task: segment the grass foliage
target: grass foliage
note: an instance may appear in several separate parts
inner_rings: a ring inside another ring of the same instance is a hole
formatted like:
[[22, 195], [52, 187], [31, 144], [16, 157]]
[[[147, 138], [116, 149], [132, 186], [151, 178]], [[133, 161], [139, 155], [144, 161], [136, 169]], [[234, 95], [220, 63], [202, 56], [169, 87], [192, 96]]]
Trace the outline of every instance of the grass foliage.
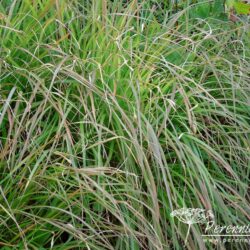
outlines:
[[[158, 3], [154, 1], [100, 1], [2, 0], [0, 4], [0, 214], [0, 249], [114, 249], [149, 250], [184, 249], [184, 242], [188, 227], [170, 216], [171, 211], [183, 207], [212, 209], [218, 225], [243, 225], [249, 222], [250, 134], [250, 74], [249, 24], [245, 21], [230, 22], [220, 15], [207, 15], [200, 3], [187, 5], [178, 9], [175, 5]], [[192, 225], [186, 245], [186, 249], [215, 249], [213, 244], [202, 242], [203, 225]], [[238, 249], [244, 249], [246, 245], [240, 244]]]

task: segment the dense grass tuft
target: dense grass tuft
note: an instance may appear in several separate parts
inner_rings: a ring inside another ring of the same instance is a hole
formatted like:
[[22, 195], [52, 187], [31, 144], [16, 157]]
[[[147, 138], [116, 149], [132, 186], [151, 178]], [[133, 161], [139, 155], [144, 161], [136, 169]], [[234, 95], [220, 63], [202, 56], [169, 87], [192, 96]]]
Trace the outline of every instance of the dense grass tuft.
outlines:
[[[169, 215], [173, 210], [184, 207], [212, 209], [217, 224], [224, 225], [248, 225], [249, 218], [250, 132], [250, 70], [249, 24], [245, 22], [230, 22], [225, 18], [199, 17], [200, 5], [191, 5], [177, 10], [174, 5], [154, 4], [149, 1], [95, 1], [6, 1], [0, 1], [0, 224], [0, 246], [4, 249], [158, 249], [183, 249], [188, 227]], [[186, 244], [186, 249], [214, 249], [214, 245], [202, 241], [203, 225], [192, 225]], [[238, 249], [247, 249], [246, 245], [238, 243]]]

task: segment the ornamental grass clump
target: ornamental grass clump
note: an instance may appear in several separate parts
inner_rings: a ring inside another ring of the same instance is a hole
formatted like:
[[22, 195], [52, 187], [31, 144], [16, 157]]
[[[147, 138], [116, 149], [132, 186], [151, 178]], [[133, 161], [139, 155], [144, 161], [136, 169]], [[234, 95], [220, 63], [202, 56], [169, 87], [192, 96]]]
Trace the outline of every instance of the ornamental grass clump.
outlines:
[[[148, 1], [50, 1], [6, 1], [0, 1], [0, 200], [0, 246], [4, 249], [155, 249], [183, 249], [188, 228], [171, 216], [171, 212], [182, 207], [212, 210], [216, 222], [221, 225], [244, 225], [249, 223], [249, 190], [250, 142], [249, 137], [250, 127], [249, 24], [245, 22], [233, 22], [213, 17], [202, 18], [195, 15], [196, 4], [180, 9], [166, 5], [152, 4]], [[198, 224], [192, 226], [185, 245], [187, 249], [214, 249], [214, 245], [203, 241], [203, 226]], [[235, 243], [238, 249], [248, 249], [244, 242]]]

